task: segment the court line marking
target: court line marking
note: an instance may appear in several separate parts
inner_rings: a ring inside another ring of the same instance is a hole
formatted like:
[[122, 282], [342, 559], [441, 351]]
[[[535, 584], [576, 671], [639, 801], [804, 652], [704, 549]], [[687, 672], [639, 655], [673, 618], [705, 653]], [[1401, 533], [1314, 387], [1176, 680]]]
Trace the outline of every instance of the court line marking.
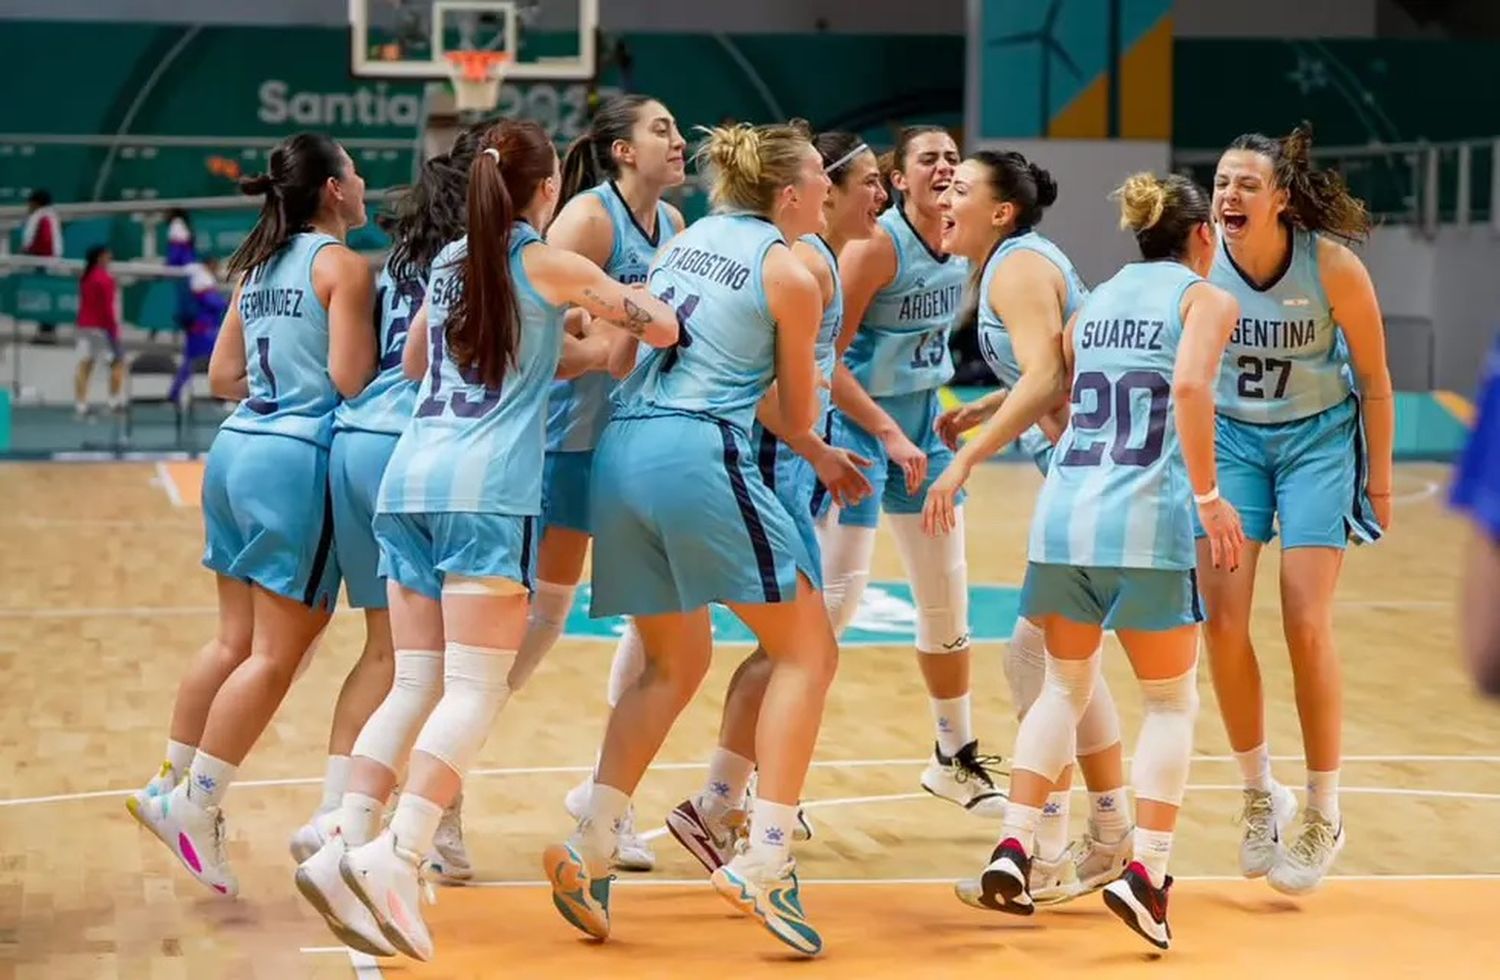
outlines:
[[173, 506], [179, 508], [184, 506], [183, 498], [174, 478], [163, 461], [154, 462], [155, 481], [162, 489]]
[[[1500, 764], [1500, 755], [1350, 755], [1342, 758], [1343, 763], [1397, 763], [1408, 762]], [[128, 796], [140, 787], [123, 788], [18, 798], [0, 799], [0, 808], [16, 807]], [[471, 770], [469, 776], [486, 777], [562, 774], [590, 774], [595, 769], [592, 765], [479, 768]], [[913, 759], [829, 759], [811, 761], [810, 768], [869, 768], [926, 766], [930, 758]], [[236, 781], [233, 786], [240, 789], [316, 785], [323, 783], [322, 776]], [[1457, 798], [1464, 798], [1461, 791], [1438, 791], [1349, 787], [1341, 787], [1341, 791], [1355, 793], [1364, 792], [1437, 796], [1459, 794]], [[652, 764], [650, 771], [687, 771], [708, 769], [708, 761], [698, 762], [666, 762]], [[1234, 756], [1202, 754], [1191, 757], [1194, 763], [1231, 762]], [[1295, 755], [1272, 755], [1272, 762], [1302, 762], [1304, 757]], [[1500, 793], [1474, 795], [1479, 799], [1500, 799]], [[1211, 788], [1244, 788], [1225, 784]], [[927, 794], [910, 794], [914, 798], [925, 798]]]
[[[1381, 874], [1327, 875], [1324, 881], [1365, 882], [1495, 881], [1500, 881], [1500, 872], [1441, 874]], [[930, 885], [951, 885], [958, 879], [954, 877], [895, 878], [861, 878], [799, 879], [800, 885], [819, 886]], [[673, 887], [710, 886], [709, 878], [683, 879], [627, 878], [616, 876], [611, 887]], [[533, 888], [550, 887], [550, 882], [543, 880], [498, 880], [494, 881], [471, 881], [453, 888]], [[1255, 883], [1255, 879], [1247, 879], [1239, 875], [1172, 875], [1176, 882], [1236, 882]], [[310, 952], [344, 952], [342, 948], [314, 947], [303, 951]]]

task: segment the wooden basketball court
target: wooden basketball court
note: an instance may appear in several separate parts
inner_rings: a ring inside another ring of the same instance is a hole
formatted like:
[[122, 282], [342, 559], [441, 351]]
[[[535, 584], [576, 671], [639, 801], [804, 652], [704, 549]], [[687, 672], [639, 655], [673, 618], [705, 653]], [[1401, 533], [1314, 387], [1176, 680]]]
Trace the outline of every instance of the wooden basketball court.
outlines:
[[[670, 836], [657, 840], [658, 871], [621, 879], [614, 905], [614, 939], [601, 946], [584, 940], [557, 917], [540, 882], [540, 849], [570, 830], [561, 797], [591, 766], [601, 729], [610, 642], [565, 639], [500, 719], [467, 790], [466, 834], [482, 887], [443, 890], [428, 914], [439, 949], [435, 964], [372, 960], [342, 949], [294, 892], [286, 838], [316, 806], [332, 698], [363, 637], [359, 615], [338, 615], [325, 646], [245, 765], [226, 807], [242, 898], [229, 902], [210, 895], [124, 813], [122, 798], [157, 766], [181, 666], [214, 627], [212, 577], [198, 565], [202, 542], [192, 464], [12, 464], [0, 468], [0, 761], [0, 977], [753, 976], [964, 977], [1009, 971], [1107, 969], [1110, 976], [1494, 976], [1500, 953], [1500, 709], [1472, 696], [1457, 664], [1453, 603], [1463, 528], [1442, 506], [1448, 468], [1421, 463], [1397, 468], [1397, 528], [1382, 545], [1350, 553], [1336, 612], [1347, 690], [1343, 803], [1350, 837], [1333, 880], [1315, 896], [1293, 901], [1236, 876], [1238, 783], [1205, 671], [1195, 764], [1175, 855], [1174, 950], [1160, 957], [1091, 899], [1025, 921], [974, 911], [951, 897], [950, 881], [977, 872], [997, 828], [923, 794], [916, 782], [931, 740], [929, 710], [909, 645], [846, 648], [806, 792], [818, 837], [799, 851], [805, 904], [828, 944], [820, 961], [797, 965], [756, 925], [732, 916]], [[976, 475], [968, 514], [970, 576], [976, 584], [1017, 585], [1038, 475], [1027, 465], [994, 465]], [[744, 648], [726, 648], [637, 796], [641, 826], [652, 826], [701, 781], [726, 681]], [[1271, 705], [1269, 722], [1278, 775], [1298, 786], [1302, 771], [1271, 556], [1263, 562], [1257, 634]], [[1008, 755], [1015, 729], [995, 642], [976, 647], [976, 724], [986, 750]], [[1139, 702], [1118, 651], [1105, 662], [1133, 742]], [[901, 579], [894, 547], [882, 537], [873, 578]]]

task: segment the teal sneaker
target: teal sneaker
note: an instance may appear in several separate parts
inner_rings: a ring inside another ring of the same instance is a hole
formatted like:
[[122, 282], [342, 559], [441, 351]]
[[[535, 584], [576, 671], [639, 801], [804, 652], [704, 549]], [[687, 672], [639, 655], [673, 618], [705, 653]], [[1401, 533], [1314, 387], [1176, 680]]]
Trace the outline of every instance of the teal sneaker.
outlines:
[[808, 921], [800, 903], [799, 886], [795, 871], [795, 861], [790, 860], [779, 868], [760, 867], [751, 863], [747, 853], [741, 853], [712, 873], [711, 881], [716, 891], [738, 910], [759, 920], [777, 938], [798, 952], [808, 956], [818, 955], [823, 949], [822, 937]]

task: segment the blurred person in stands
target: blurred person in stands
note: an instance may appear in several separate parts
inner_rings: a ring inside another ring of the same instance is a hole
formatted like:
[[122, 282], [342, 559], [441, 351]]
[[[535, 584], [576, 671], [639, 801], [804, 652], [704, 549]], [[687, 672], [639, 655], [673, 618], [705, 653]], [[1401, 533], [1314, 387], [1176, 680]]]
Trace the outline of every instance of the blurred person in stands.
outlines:
[[[21, 251], [26, 255], [59, 258], [63, 255], [62, 225], [59, 216], [52, 207], [52, 197], [49, 191], [39, 188], [31, 192], [27, 200], [28, 214], [22, 230]], [[50, 323], [39, 323], [36, 341], [40, 343], [55, 343], [56, 324]]]
[[[166, 266], [175, 268], [191, 266], [199, 262], [191, 219], [186, 209], [174, 208], [167, 212], [168, 225], [167, 230]], [[199, 310], [197, 295], [198, 289], [194, 282], [195, 275], [177, 280], [177, 301], [174, 319], [177, 325], [187, 336], [189, 345]], [[150, 337], [154, 341], [157, 331], [154, 327], [150, 329]]]
[[206, 257], [201, 261], [193, 261], [187, 265], [188, 275], [181, 280], [180, 286], [190, 299], [184, 304], [186, 316], [181, 322], [185, 333], [183, 355], [168, 395], [172, 402], [177, 403], [186, 389], [198, 363], [204, 363], [211, 354], [221, 325], [228, 308], [228, 298], [222, 288], [218, 275], [218, 263], [213, 257]]
[[1480, 690], [1491, 696], [1500, 697], [1500, 608], [1493, 600], [1500, 592], [1500, 335], [1496, 336], [1479, 391], [1475, 429], [1457, 469], [1451, 497], [1452, 506], [1468, 515], [1474, 526], [1466, 558], [1460, 624], [1468, 667]]
[[124, 363], [120, 339], [121, 308], [118, 286], [109, 270], [110, 252], [106, 246], [97, 245], [88, 249], [85, 268], [80, 278], [77, 323], [77, 349], [78, 361], [75, 377], [75, 404], [77, 417], [81, 418], [89, 414], [88, 387], [94, 364], [102, 357], [107, 355], [110, 368], [108, 405], [112, 411], [123, 408]]

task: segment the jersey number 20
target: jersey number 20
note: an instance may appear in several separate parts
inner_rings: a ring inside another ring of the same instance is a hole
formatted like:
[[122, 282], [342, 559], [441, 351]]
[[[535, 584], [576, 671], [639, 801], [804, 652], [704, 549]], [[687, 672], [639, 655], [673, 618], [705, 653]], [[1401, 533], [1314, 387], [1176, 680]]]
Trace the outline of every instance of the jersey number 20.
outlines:
[[[1058, 462], [1064, 466], [1089, 467], [1101, 465], [1105, 449], [1105, 441], [1088, 439], [1085, 433], [1100, 432], [1113, 420], [1115, 431], [1109, 448], [1111, 460], [1115, 465], [1145, 467], [1157, 462], [1162, 456], [1169, 403], [1170, 384], [1159, 372], [1136, 370], [1126, 372], [1113, 382], [1102, 372], [1084, 372], [1077, 375], [1072, 392], [1072, 413], [1070, 425], [1075, 434], [1073, 444]], [[1142, 390], [1150, 394], [1145, 439], [1141, 446], [1130, 445], [1134, 419], [1132, 413], [1132, 394]], [[1085, 409], [1085, 394], [1093, 392], [1093, 409]]]

